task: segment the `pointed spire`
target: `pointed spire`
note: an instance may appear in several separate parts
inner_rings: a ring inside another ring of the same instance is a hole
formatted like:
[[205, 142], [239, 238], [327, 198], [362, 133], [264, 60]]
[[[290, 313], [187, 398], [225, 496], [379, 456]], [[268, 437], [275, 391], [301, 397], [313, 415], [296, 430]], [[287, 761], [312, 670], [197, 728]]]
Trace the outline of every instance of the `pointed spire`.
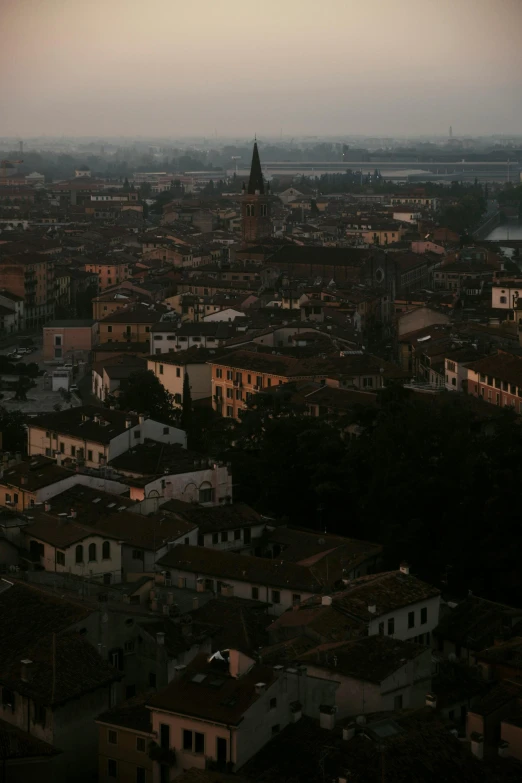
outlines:
[[264, 195], [264, 184], [260, 160], [257, 142], [255, 140], [254, 145], [252, 159], [250, 175], [248, 186], [248, 194], [253, 195], [257, 193]]

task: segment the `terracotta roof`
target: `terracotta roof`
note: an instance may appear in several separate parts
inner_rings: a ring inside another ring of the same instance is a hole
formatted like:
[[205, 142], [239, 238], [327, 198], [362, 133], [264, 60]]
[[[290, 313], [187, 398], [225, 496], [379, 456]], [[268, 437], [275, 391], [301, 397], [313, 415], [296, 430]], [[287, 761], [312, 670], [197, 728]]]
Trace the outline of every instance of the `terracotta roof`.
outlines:
[[118, 310], [108, 315], [99, 321], [100, 324], [109, 324], [118, 323], [129, 324], [140, 323], [153, 325], [158, 322], [158, 317], [164, 312], [166, 312], [166, 308], [154, 309], [146, 307], [140, 307], [139, 306]]
[[97, 722], [132, 730], [138, 733], [148, 733], [152, 734], [151, 716], [151, 712], [145, 705], [151, 693], [142, 693], [137, 696], [120, 704], [114, 708], [104, 712], [97, 717]]
[[522, 357], [511, 354], [503, 353], [499, 353], [467, 364], [469, 370], [485, 375], [489, 375], [512, 384], [522, 387]]
[[69, 519], [63, 520], [50, 517], [46, 514], [42, 514], [40, 519], [24, 527], [24, 535], [47, 543], [57, 548], [64, 549], [82, 541], [86, 538], [92, 536], [97, 536], [119, 540], [117, 536], [112, 536], [106, 533], [102, 533], [81, 523]]
[[374, 635], [359, 638], [355, 640], [323, 644], [301, 655], [298, 660], [306, 664], [337, 673], [342, 676], [351, 677], [373, 683], [379, 683], [403, 667], [406, 663], [428, 652], [426, 647], [386, 636]]
[[207, 533], [265, 524], [261, 515], [245, 503], [238, 503], [209, 507], [196, 506], [189, 503], [184, 503], [182, 508], [176, 501], [168, 501], [160, 507], [162, 511], [171, 511], [183, 519], [197, 525], [199, 533]]
[[9, 487], [13, 487], [31, 492], [37, 491], [42, 488], [58, 482], [72, 476], [72, 472], [58, 465], [52, 460], [48, 458], [40, 456], [36, 456], [26, 461], [21, 462], [6, 469], [3, 478], [0, 479], [0, 484]]
[[[422, 581], [410, 574], [406, 574], [399, 571], [390, 571], [362, 577], [352, 580], [346, 589], [332, 594], [332, 605], [339, 611], [366, 622], [371, 619], [409, 605], [435, 597], [440, 596], [440, 590]], [[303, 606], [317, 604], [320, 599], [312, 596]], [[374, 613], [369, 612], [368, 607], [373, 605], [377, 606]]]
[[[264, 682], [268, 688], [275, 678], [274, 668], [256, 664], [245, 674], [237, 678], [229, 676], [228, 667], [213, 661], [209, 662], [207, 654], [200, 654], [193, 659], [179, 679], [175, 679], [164, 689], [148, 700], [148, 706], [177, 714], [195, 717], [227, 725], [238, 725], [246, 712], [259, 697], [255, 687], [257, 683]], [[197, 674], [205, 675], [203, 679], [193, 680]]]
[[233, 553], [186, 545], [179, 545], [170, 550], [158, 563], [163, 566], [202, 575], [214, 576], [223, 580], [232, 579], [237, 581], [305, 591], [314, 593], [322, 591], [323, 586], [316, 578], [311, 569], [292, 563], [271, 559], [249, 556], [239, 556]]
[[[102, 659], [95, 649], [78, 633], [68, 632], [71, 627], [83, 621], [92, 613], [92, 609], [77, 605], [72, 601], [50, 595], [37, 588], [8, 580], [0, 579], [0, 620], [4, 638], [9, 638], [9, 644], [0, 647], [0, 682], [16, 692], [29, 696], [44, 704], [53, 704], [66, 701], [103, 686], [107, 686], [122, 675]], [[32, 660], [28, 681], [21, 680], [21, 659]]]
[[190, 473], [196, 470], [207, 470], [209, 466], [209, 460], [198, 452], [189, 451], [178, 444], [170, 444], [146, 439], [144, 443], [136, 446], [111, 460], [110, 465], [115, 469], [134, 476], [151, 478], [151, 476]]
[[238, 350], [233, 352], [222, 358], [208, 362], [220, 366], [236, 368], [242, 370], [249, 370], [254, 373], [259, 372], [283, 377], [290, 376], [298, 363], [297, 359], [293, 357]]
[[[50, 413], [35, 417], [30, 420], [29, 427], [35, 427], [102, 444], [109, 444], [112, 439], [126, 430], [126, 421], [130, 420], [133, 426], [138, 425], [138, 416], [128, 413], [90, 405], [68, 409], [54, 413]], [[97, 416], [99, 421], [94, 421]]]
[[46, 742], [36, 738], [12, 724], [0, 719], [0, 760], [8, 762], [14, 760], [33, 760], [46, 758], [51, 759], [62, 752], [58, 749]]
[[256, 653], [268, 640], [267, 629], [272, 618], [267, 615], [268, 604], [258, 601], [232, 596], [228, 597], [216, 597], [191, 613], [194, 621], [208, 624], [214, 628], [212, 639], [213, 649], [237, 649], [248, 655]]
[[518, 609], [490, 601], [477, 596], [471, 595], [459, 603], [455, 608], [447, 610], [445, 614], [441, 614], [439, 625], [433, 632], [438, 638], [446, 639], [475, 651], [481, 650], [493, 644], [495, 638], [503, 635], [505, 625], [511, 626], [517, 620], [522, 618], [522, 609]]

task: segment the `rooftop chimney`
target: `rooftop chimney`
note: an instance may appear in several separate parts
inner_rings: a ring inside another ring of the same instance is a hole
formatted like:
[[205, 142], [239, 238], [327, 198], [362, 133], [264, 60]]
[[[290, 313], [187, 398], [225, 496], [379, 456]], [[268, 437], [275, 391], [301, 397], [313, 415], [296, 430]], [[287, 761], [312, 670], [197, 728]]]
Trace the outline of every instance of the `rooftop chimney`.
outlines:
[[70, 509], [70, 516], [71, 518], [75, 518], [77, 517], [77, 513], [75, 509]]
[[255, 688], [256, 694], [261, 694], [265, 692], [266, 688], [266, 683], [262, 682], [259, 682], [255, 684]]
[[335, 726], [335, 720], [336, 706], [322, 705], [320, 707], [320, 728], [331, 730], [333, 730]]
[[473, 732], [470, 737], [471, 741], [471, 750], [474, 756], [475, 756], [479, 759], [482, 759], [484, 754], [484, 739], [483, 735], [477, 732]]
[[194, 596], [192, 600], [192, 610], [197, 610], [199, 607], [199, 600], [197, 596]]
[[400, 565], [400, 572], [404, 574], [409, 575], [410, 571], [410, 567], [408, 563], [403, 561]]
[[343, 728], [342, 733], [343, 740], [347, 741], [352, 739], [354, 737], [355, 733], [355, 724], [356, 723], [352, 722]]
[[20, 677], [23, 682], [29, 682], [31, 677], [31, 670], [33, 662], [29, 659], [21, 659], [21, 672]]
[[156, 635], [156, 641], [158, 645], [164, 645], [165, 641], [165, 633], [163, 632], [157, 632]]
[[326, 595], [324, 596], [322, 596], [322, 602], [321, 600], [322, 606], [331, 606], [332, 604], [332, 596]]
[[437, 705], [437, 698], [436, 694], [431, 693], [427, 693], [429, 694], [426, 694], [426, 702], [425, 700], [426, 705], [434, 709], [436, 709]]
[[374, 614], [376, 613], [376, 609], [377, 609], [375, 604], [372, 604], [367, 607], [369, 613]]
[[174, 668], [174, 679], [176, 679], [180, 678], [186, 669], [186, 665], [179, 665]]
[[132, 427], [132, 421], [133, 420], [127, 419], [125, 421], [125, 428], [128, 429]]
[[49, 512], [51, 509], [51, 505], [47, 500], [44, 505], [44, 508], [45, 512]]
[[498, 755], [503, 758], [505, 758], [509, 756], [509, 742], [505, 741], [500, 741], [498, 747]]
[[140, 414], [138, 418], [140, 426], [141, 425], [143, 425], [145, 418], [144, 414]]

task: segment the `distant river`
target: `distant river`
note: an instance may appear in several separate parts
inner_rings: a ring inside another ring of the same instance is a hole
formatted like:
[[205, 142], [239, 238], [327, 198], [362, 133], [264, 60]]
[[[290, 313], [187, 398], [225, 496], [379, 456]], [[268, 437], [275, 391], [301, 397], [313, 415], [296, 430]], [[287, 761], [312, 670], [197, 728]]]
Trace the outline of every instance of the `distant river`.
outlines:
[[506, 224], [502, 224], [496, 227], [486, 238], [488, 240], [500, 241], [509, 239], [514, 240], [522, 240], [522, 224], [518, 223], [508, 223]]

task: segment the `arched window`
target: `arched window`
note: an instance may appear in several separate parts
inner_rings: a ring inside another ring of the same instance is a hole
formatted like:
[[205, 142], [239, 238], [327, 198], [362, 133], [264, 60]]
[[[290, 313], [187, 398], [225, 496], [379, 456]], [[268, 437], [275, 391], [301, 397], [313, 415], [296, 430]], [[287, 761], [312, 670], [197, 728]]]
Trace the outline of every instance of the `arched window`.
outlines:
[[88, 554], [89, 552], [89, 558], [88, 556], [89, 561], [95, 561], [96, 559], [96, 544], [92, 542], [89, 546]]
[[252, 204], [248, 204], [246, 207], [246, 216], [249, 217], [253, 217], [255, 214], [255, 206]]
[[105, 559], [110, 559], [111, 555], [110, 548], [110, 542], [108, 541], [104, 541], [102, 547], [102, 558]]
[[83, 546], [81, 545], [77, 545], [75, 555], [76, 563], [83, 563]]
[[261, 208], [261, 215], [262, 217], [266, 217], [267, 215], [267, 205], [262, 205]]

